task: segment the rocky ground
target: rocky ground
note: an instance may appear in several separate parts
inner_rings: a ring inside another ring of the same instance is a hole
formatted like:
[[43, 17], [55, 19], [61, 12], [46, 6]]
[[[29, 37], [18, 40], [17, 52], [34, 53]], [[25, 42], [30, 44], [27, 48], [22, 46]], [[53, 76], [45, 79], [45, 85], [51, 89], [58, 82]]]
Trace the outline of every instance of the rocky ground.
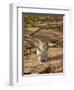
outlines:
[[[39, 26], [31, 26], [29, 25], [25, 26], [24, 37], [24, 74], [26, 75], [35, 73], [38, 74], [52, 73], [56, 73], [63, 72], [63, 30], [62, 21], [63, 23], [62, 19], [59, 23], [58, 21], [57, 24], [54, 22], [53, 21], [50, 25], [45, 22], [39, 25], [41, 26], [37, 27]], [[42, 40], [46, 40], [48, 43], [49, 44], [48, 53], [49, 56], [47, 61], [45, 61], [40, 64], [39, 63], [37, 59], [36, 52], [36, 44], [37, 46], [36, 40], [39, 40], [37, 39]]]
[[45, 73], [43, 74], [48, 73], [54, 73], [63, 72], [63, 53], [62, 48], [49, 48], [49, 56], [48, 61], [44, 62], [43, 61], [40, 65], [36, 58], [36, 55], [30, 55], [25, 57], [24, 60], [24, 72], [25, 74], [38, 73]]

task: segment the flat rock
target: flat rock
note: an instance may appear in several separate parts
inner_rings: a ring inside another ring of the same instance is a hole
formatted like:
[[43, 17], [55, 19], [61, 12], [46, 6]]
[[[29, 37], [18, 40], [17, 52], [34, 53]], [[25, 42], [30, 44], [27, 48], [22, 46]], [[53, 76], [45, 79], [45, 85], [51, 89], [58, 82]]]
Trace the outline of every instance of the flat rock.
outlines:
[[49, 64], [45, 63], [43, 63], [38, 65], [33, 69], [33, 73], [46, 73], [46, 71], [49, 67]]

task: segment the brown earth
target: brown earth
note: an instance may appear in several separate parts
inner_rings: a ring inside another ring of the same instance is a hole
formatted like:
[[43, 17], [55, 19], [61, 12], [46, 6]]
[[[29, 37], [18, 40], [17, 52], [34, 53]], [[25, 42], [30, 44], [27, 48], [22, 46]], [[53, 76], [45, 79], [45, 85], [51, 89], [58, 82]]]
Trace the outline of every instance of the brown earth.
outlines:
[[48, 61], [44, 62], [43, 61], [40, 65], [36, 58], [36, 55], [30, 55], [25, 57], [24, 64], [24, 72], [25, 74], [38, 73], [45, 73], [43, 74], [48, 73], [54, 73], [63, 72], [63, 53], [62, 48], [49, 48], [49, 52], [48, 50], [49, 54], [49, 56]]
[[[57, 26], [53, 21], [52, 19], [52, 24], [48, 23], [48, 27], [47, 24], [47, 22], [46, 22], [43, 24], [43, 21], [42, 24], [39, 28], [38, 26], [34, 27], [30, 26], [31, 25], [26, 25], [24, 31], [24, 74], [29, 75], [27, 74], [37, 73], [35, 74], [40, 74], [44, 73], [42, 74], [49, 73], [56, 73], [63, 72], [63, 25], [61, 25], [58, 21], [57, 19], [57, 24], [58, 22]], [[45, 40], [48, 41], [49, 44], [48, 53], [49, 56], [47, 61], [45, 61], [40, 64], [39, 63], [37, 59], [36, 52], [36, 46], [34, 46], [38, 43], [35, 43], [37, 39], [41, 40]], [[62, 24], [63, 22], [63, 20], [61, 16], [61, 20], [59, 16], [59, 20]], [[41, 20], [45, 19], [43, 18], [41, 18]], [[43, 25], [46, 24], [45, 26], [41, 26]]]

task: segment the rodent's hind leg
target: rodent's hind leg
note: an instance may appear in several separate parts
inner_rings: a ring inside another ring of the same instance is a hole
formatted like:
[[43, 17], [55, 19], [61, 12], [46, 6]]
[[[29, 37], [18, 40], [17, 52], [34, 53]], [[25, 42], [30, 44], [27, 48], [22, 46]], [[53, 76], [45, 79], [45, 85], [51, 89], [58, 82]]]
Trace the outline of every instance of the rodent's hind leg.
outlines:
[[38, 56], [38, 63], [41, 64], [41, 56]]

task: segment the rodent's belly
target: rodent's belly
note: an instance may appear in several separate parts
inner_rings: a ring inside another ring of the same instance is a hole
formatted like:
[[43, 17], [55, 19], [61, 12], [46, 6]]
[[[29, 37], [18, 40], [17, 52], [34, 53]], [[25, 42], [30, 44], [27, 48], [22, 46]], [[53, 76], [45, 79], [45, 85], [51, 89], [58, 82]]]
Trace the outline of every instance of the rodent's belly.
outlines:
[[41, 56], [46, 56], [48, 54], [47, 51], [41, 51], [37, 49], [37, 57], [38, 55]]

